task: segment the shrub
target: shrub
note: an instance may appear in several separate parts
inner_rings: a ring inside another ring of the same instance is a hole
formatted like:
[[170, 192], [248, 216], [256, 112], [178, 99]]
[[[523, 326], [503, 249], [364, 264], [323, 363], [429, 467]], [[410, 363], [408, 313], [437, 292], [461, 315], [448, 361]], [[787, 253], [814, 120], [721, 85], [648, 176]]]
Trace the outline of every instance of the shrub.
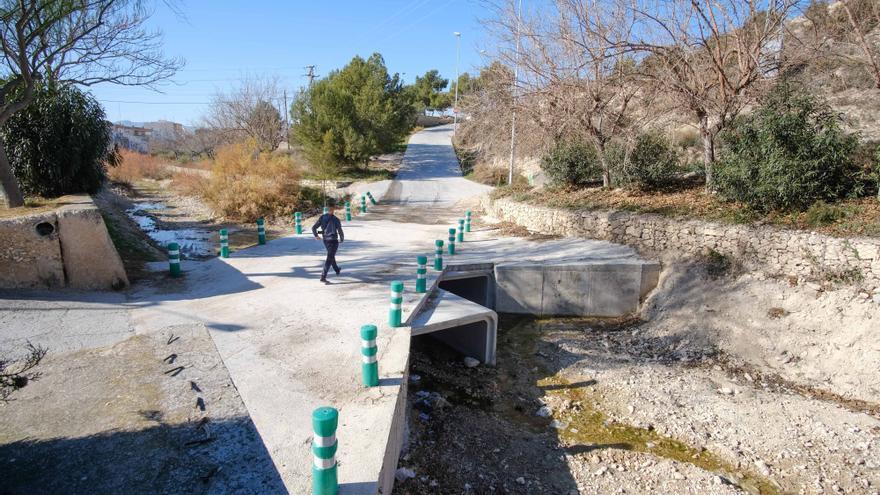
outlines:
[[182, 194], [190, 196], [204, 196], [208, 186], [209, 179], [197, 173], [179, 171], [173, 174], [171, 182], [172, 187], [177, 191]]
[[290, 158], [286, 156], [259, 152], [255, 142], [230, 144], [218, 150], [210, 179], [205, 190], [204, 197], [216, 212], [228, 218], [245, 221], [254, 221], [260, 217], [285, 217], [290, 215], [300, 200], [299, 174]]
[[786, 82], [782, 82], [775, 87], [754, 112], [739, 119], [722, 137], [721, 159], [717, 165], [716, 186], [719, 192], [729, 199], [740, 201], [761, 212], [776, 210], [803, 210], [819, 200], [832, 202], [851, 192], [855, 182], [854, 154], [858, 138], [843, 132], [840, 117], [832, 112], [826, 103]]
[[806, 223], [811, 227], [819, 227], [832, 224], [847, 217], [849, 213], [847, 209], [836, 205], [830, 204], [820, 200], [809, 207], [805, 214], [806, 218]]
[[147, 179], [159, 180], [167, 178], [171, 175], [164, 167], [161, 160], [157, 157], [151, 155], [124, 149], [119, 152], [119, 160], [117, 166], [108, 170], [108, 175], [111, 180], [118, 183], [133, 184], [138, 180]]
[[111, 132], [102, 107], [92, 96], [72, 86], [57, 86], [44, 85], [36, 87], [34, 101], [23, 110], [13, 115], [0, 130], [11, 166], [24, 194], [51, 197], [81, 192], [93, 193], [100, 189], [106, 177], [105, 165], [115, 166], [118, 158], [115, 148], [111, 147]]
[[613, 175], [617, 183], [626, 187], [648, 191], [661, 190], [673, 185], [680, 171], [678, 153], [670, 143], [668, 139], [658, 133], [645, 133], [638, 136], [631, 150], [627, 153], [623, 152], [620, 146], [615, 147], [615, 151], [611, 153], [616, 171]]
[[547, 174], [551, 181], [556, 185], [582, 186], [602, 176], [602, 169], [597, 150], [593, 145], [576, 140], [558, 142], [541, 161], [541, 167]]

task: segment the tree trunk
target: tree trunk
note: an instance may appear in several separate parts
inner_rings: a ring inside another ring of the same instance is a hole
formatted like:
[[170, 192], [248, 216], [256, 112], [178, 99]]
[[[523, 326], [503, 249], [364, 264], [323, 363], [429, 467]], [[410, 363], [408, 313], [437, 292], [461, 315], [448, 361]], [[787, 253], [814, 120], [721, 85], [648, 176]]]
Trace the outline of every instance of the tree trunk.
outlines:
[[5, 198], [6, 206], [10, 208], [24, 206], [24, 201], [16, 179], [12, 171], [5, 149], [5, 143], [0, 139], [0, 180]]
[[600, 165], [602, 169], [602, 179], [604, 188], [611, 188], [611, 175], [606, 155], [605, 148], [605, 144], [597, 144], [596, 148], [599, 156]]
[[713, 188], [713, 168], [715, 160], [714, 137], [709, 128], [708, 117], [703, 115], [700, 119], [700, 134], [703, 147], [704, 164], [705, 168], [706, 184], [706, 188], [711, 191]]

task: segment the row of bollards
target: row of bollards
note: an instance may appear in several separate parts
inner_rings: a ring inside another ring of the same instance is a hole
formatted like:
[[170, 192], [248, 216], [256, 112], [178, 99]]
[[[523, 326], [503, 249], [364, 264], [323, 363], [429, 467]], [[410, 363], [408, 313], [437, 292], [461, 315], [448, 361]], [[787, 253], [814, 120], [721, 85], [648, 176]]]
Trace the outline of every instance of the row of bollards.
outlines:
[[[180, 248], [178, 243], [172, 242], [167, 245], [167, 249], [169, 260], [169, 269], [172, 277], [178, 277], [181, 275], [180, 256]], [[230, 253], [229, 246], [228, 231], [224, 229], [219, 230], [220, 258], [228, 258]], [[265, 220], [261, 217], [256, 220], [258, 240], [258, 245], [265, 245], [267, 241], [265, 226]], [[303, 234], [303, 229], [302, 222], [303, 218], [301, 212], [294, 212], [294, 229], [296, 234]], [[373, 205], [379, 204], [368, 190], [367, 194], [361, 196], [361, 213], [367, 213], [366, 200], [368, 196]], [[345, 210], [344, 219], [348, 222], [352, 221], [351, 206], [350, 202], [345, 202], [344, 206]], [[329, 209], [325, 206], [322, 213], [327, 214]]]

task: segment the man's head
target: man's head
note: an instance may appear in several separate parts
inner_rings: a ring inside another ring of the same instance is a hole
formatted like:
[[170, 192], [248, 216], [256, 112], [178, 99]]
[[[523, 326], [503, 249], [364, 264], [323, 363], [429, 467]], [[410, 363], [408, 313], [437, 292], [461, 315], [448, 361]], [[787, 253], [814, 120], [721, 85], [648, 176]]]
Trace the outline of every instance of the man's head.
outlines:
[[326, 206], [330, 215], [333, 215], [335, 212], [336, 206], [336, 202], [332, 199], [328, 199], [326, 203]]

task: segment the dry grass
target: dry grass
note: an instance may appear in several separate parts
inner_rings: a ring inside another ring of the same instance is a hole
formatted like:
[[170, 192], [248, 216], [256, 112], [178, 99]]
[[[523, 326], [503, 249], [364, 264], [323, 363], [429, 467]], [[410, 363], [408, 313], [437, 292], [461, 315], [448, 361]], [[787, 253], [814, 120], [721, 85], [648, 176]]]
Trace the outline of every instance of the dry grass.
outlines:
[[809, 212], [758, 214], [741, 204], [722, 200], [717, 195], [706, 192], [703, 186], [696, 183], [676, 191], [668, 192], [645, 192], [592, 188], [578, 189], [548, 188], [540, 190], [521, 187], [497, 189], [494, 196], [507, 196], [517, 200], [556, 208], [575, 209], [622, 210], [640, 213], [653, 213], [675, 218], [704, 220], [740, 224], [769, 224], [785, 228], [814, 231], [839, 237], [860, 236], [880, 237], [880, 201], [874, 198], [866, 198], [843, 200], [831, 206], [835, 211], [833, 215], [819, 216], [826, 219], [817, 221], [817, 216]]
[[108, 168], [108, 175], [111, 180], [116, 183], [133, 184], [139, 180], [148, 179], [159, 180], [168, 178], [170, 174], [165, 170], [164, 165], [160, 159], [151, 155], [123, 149], [120, 153], [121, 159], [119, 166]]
[[175, 172], [171, 178], [171, 187], [177, 192], [184, 195], [200, 197], [204, 196], [206, 190], [210, 181], [209, 179], [199, 174], [182, 172]]
[[257, 152], [252, 143], [239, 143], [226, 146], [218, 150], [211, 175], [203, 194], [204, 198], [215, 211], [229, 219], [245, 221], [254, 221], [260, 217], [276, 218], [289, 216], [301, 199], [301, 192], [299, 184], [300, 175], [292, 160], [288, 156]]

